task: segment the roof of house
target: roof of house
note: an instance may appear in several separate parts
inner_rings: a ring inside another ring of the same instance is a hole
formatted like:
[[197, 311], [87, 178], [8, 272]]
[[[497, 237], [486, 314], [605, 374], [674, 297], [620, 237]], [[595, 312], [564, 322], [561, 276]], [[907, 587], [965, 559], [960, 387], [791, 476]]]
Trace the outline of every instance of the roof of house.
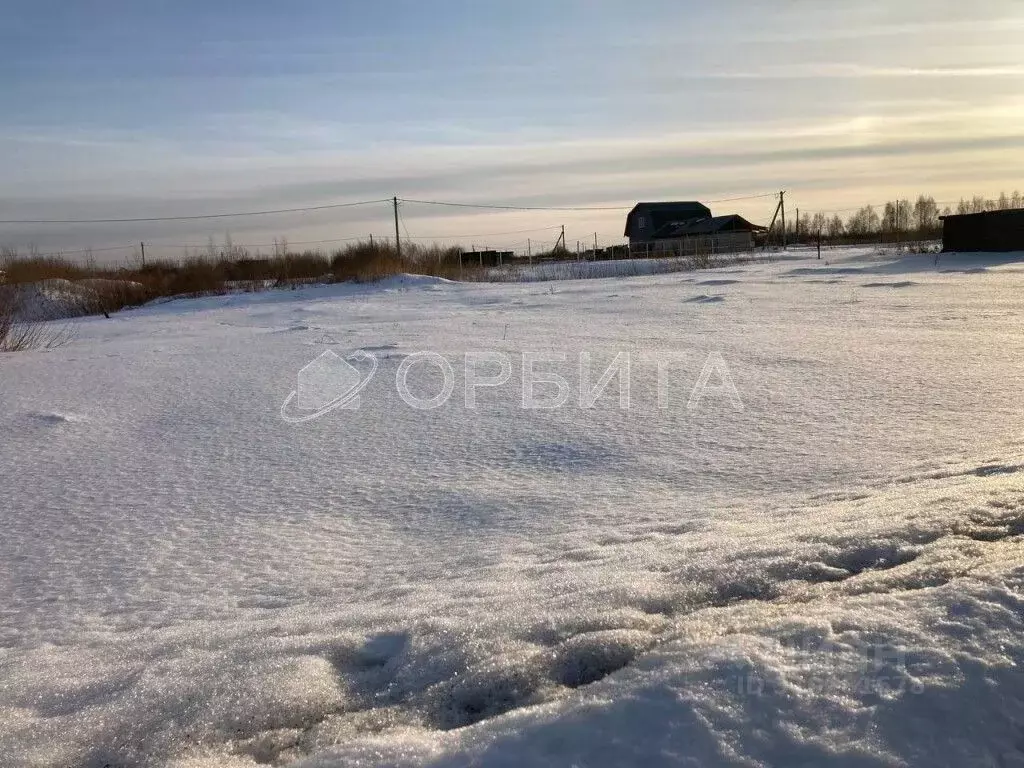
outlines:
[[709, 217], [711, 213], [710, 208], [697, 201], [675, 201], [673, 202], [641, 202], [636, 204], [627, 217], [624, 236], [630, 236], [635, 217], [639, 214], [650, 215], [655, 227], [660, 227], [666, 221], [684, 221]]
[[672, 222], [661, 227], [654, 234], [654, 238], [676, 238], [689, 236], [708, 235], [726, 231], [760, 231], [766, 228], [753, 224], [741, 216], [734, 214], [680, 222]]
[[1024, 215], [1024, 208], [1018, 208], [1016, 209], [1004, 209], [964, 214], [951, 214], [938, 217], [940, 220], [955, 219], [965, 219], [973, 217], [983, 218], [984, 217], [992, 217], [996, 218], [1005, 216], [1010, 217]]

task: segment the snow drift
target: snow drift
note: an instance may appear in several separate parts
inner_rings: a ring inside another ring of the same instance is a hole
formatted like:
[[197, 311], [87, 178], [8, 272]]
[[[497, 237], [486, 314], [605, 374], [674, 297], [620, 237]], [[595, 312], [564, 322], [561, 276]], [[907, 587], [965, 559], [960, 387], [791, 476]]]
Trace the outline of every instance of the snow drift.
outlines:
[[[1019, 433], [1021, 273], [993, 264], [984, 272], [914, 271], [912, 285], [893, 290], [865, 287], [865, 272], [821, 274], [813, 261], [749, 265], [693, 276], [669, 275], [545, 284], [338, 286], [172, 302], [82, 323], [73, 345], [4, 359], [0, 397], [5, 535], [0, 541], [0, 756], [11, 766], [125, 766], [570, 765], [1001, 765], [1024, 759], [1019, 724], [1024, 714], [1024, 446]], [[592, 409], [522, 410], [520, 369], [501, 387], [480, 389], [472, 411], [459, 393], [436, 411], [411, 410], [395, 393], [395, 375], [409, 354], [428, 349], [451, 359], [462, 387], [461, 355], [477, 349], [565, 354], [560, 373], [571, 380], [583, 349], [602, 360], [631, 351], [633, 391], [626, 410], [612, 386]], [[296, 427], [277, 415], [300, 369], [327, 349], [375, 351], [382, 369], [354, 408]], [[713, 395], [687, 407], [709, 352], [726, 361], [743, 406]], [[889, 269], [863, 255], [839, 268]]]

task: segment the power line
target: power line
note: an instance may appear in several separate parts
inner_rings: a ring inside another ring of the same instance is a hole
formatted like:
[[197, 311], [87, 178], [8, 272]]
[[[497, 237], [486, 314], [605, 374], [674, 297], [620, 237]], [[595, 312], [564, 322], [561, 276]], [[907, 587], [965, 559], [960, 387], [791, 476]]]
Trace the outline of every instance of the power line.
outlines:
[[630, 210], [625, 207], [559, 207], [525, 206], [486, 204], [475, 204], [441, 201], [434, 201], [407, 199], [400, 199], [400, 202], [407, 203], [462, 208], [500, 210], [533, 211], [615, 211]]
[[707, 203], [717, 203], [741, 201], [747, 200], [771, 198], [777, 198], [779, 193], [775, 192], [776, 193], [768, 193], [736, 197], [712, 200], [707, 200], [701, 201]]
[[[120, 246], [115, 246], [99, 248], [87, 248], [71, 250], [59, 250], [42, 255], [50, 256], [69, 254], [97, 253], [134, 249], [139, 247], [139, 243], [133, 243], [132, 245]], [[178, 247], [176, 246], [165, 246], [168, 247]]]
[[[353, 242], [368, 239], [360, 235], [359, 237], [337, 238], [321, 240], [299, 241], [288, 241], [288, 245], [306, 245], [323, 244], [339, 242]], [[237, 247], [248, 248], [273, 247], [275, 245], [280, 245], [280, 241], [276, 243], [246, 244], [232, 244]], [[194, 248], [201, 247], [208, 247], [208, 244], [203, 246], [195, 245], [189, 245], [185, 246], [177, 245], [169, 245], [163, 246], [157, 245], [154, 247], [176, 247], [190, 247]]]
[[[269, 248], [281, 245], [283, 241], [289, 246], [314, 245], [344, 242], [353, 242], [367, 240], [363, 235], [359, 237], [339, 238], [321, 240], [297, 241], [280, 240], [276, 243], [231, 243], [232, 247], [248, 249], [253, 248]], [[60, 249], [39, 254], [43, 256], [59, 256], [77, 254], [87, 254], [139, 249], [139, 243], [133, 243], [130, 245], [105, 247], [101, 248]], [[210, 243], [200, 244], [166, 244], [147, 242], [146, 249], [206, 249], [210, 248]], [[218, 245], [214, 243], [215, 248], [222, 249], [224, 244]], [[386, 236], [380, 236], [382, 240]]]
[[[175, 216], [79, 219], [0, 219], [0, 225], [57, 224], [104, 224], [210, 220], [331, 210], [394, 202], [388, 198], [371, 200], [301, 207], [224, 213]], [[457, 202], [398, 198], [399, 202], [416, 204], [470, 209], [524, 211], [555, 211], [578, 212], [625, 211], [630, 210], [631, 206], [525, 206], [506, 204], [463, 203]], [[712, 204], [778, 197], [778, 193], [765, 193], [708, 200], [703, 202]], [[856, 207], [837, 209], [817, 209], [821, 213], [834, 213], [858, 210]], [[350, 238], [309, 242], [338, 242], [359, 238]], [[936, 202], [940, 205], [952, 205], [960, 201]], [[522, 230], [523, 232], [540, 230]]]
[[397, 210], [406, 239], [410, 241], [414, 239], [409, 235], [409, 233], [403, 211], [399, 207]]
[[138, 223], [214, 219], [257, 216], [277, 214], [306, 212], [354, 207], [382, 203], [391, 201], [383, 199], [295, 208], [197, 215], [179, 216], [124, 218], [49, 220], [44, 219], [0, 220], [0, 224], [82, 224], [105, 223]]
[[[313, 245], [344, 242], [353, 242], [367, 240], [363, 235], [358, 237], [325, 239], [326, 240], [293, 241], [283, 238], [277, 242], [263, 243], [230, 243], [233, 248], [270, 248], [284, 244], [288, 246]], [[155, 243], [146, 247], [167, 249], [172, 248], [189, 249], [206, 249], [210, 247], [210, 243], [202, 244], [163, 244]], [[214, 242], [214, 248], [222, 248], [225, 244], [218, 244]], [[386, 237], [378, 235], [382, 240]]]
[[510, 231], [486, 233], [446, 234], [425, 235], [408, 239], [417, 240], [433, 240], [493, 237], [516, 234], [525, 234], [539, 232], [545, 232], [558, 229], [560, 225], [552, 225], [547, 227]]
[[[0, 224], [6, 225], [51, 224], [103, 224], [209, 220], [309, 212], [347, 208], [392, 202], [386, 199], [372, 200], [301, 207], [224, 213], [171, 216], [76, 219], [8, 219], [0, 220]], [[403, 199], [399, 202], [428, 205], [476, 209], [530, 211], [622, 211], [629, 210], [629, 206], [523, 206], [499, 204], [479, 204], [411, 199]], [[770, 197], [773, 194], [762, 194], [706, 201], [712, 203], [729, 202]]]
[[[632, 210], [632, 206], [522, 206], [503, 204], [477, 204], [442, 201], [411, 199], [400, 198], [400, 202], [428, 205], [475, 209], [530, 211], [624, 211]], [[704, 201], [710, 203], [733, 202], [737, 201], [775, 197], [778, 193], [759, 194]]]

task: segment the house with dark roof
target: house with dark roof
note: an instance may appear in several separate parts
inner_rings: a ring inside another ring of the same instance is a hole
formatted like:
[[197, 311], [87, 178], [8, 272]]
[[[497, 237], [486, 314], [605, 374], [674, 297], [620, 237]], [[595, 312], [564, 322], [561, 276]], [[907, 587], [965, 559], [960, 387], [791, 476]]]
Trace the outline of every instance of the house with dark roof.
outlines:
[[738, 215], [713, 216], [709, 208], [697, 201], [684, 202], [638, 203], [628, 215], [624, 236], [629, 239], [631, 252], [650, 253], [672, 252], [681, 254], [731, 252], [750, 250], [755, 246], [758, 236], [765, 232], [766, 228], [752, 223]]
[[667, 225], [711, 217], [711, 210], [699, 202], [690, 202], [642, 202], [637, 204], [628, 215], [624, 236], [629, 238], [630, 245], [654, 241], [656, 233]]

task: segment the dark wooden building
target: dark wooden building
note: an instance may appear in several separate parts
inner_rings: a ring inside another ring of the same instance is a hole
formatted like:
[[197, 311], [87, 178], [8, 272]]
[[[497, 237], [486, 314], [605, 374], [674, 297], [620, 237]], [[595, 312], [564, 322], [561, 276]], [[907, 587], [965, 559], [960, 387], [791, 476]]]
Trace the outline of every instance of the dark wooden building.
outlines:
[[943, 250], [947, 252], [995, 252], [1024, 251], [1024, 209], [1011, 209], [941, 217], [943, 224]]
[[672, 253], [683, 255], [699, 253], [717, 253], [738, 252], [753, 249], [766, 229], [750, 222], [738, 215], [712, 216], [710, 208], [698, 202], [666, 202], [662, 203], [638, 203], [627, 216], [625, 236], [629, 238], [630, 252], [634, 254], [661, 254]]
[[658, 238], [658, 233], [667, 226], [711, 217], [711, 210], [697, 201], [688, 201], [684, 202], [640, 202], [628, 213], [624, 236], [628, 238], [631, 246], [640, 243], [649, 243]]

